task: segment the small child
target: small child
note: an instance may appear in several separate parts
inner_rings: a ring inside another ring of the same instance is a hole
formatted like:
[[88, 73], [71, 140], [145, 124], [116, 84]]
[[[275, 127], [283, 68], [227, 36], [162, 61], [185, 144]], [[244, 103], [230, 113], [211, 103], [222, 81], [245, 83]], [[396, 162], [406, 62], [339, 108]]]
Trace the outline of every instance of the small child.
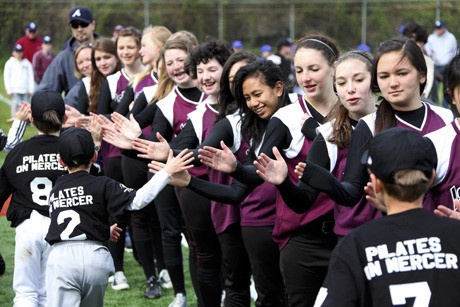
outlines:
[[20, 44], [16, 44], [13, 48], [12, 55], [5, 64], [4, 69], [4, 83], [7, 94], [12, 97], [11, 104], [11, 117], [13, 117], [21, 102], [24, 101], [28, 101], [29, 95], [32, 95], [35, 89], [35, 84], [32, 64], [28, 60], [23, 58], [23, 48]]
[[53, 46], [51, 38], [49, 35], [43, 37], [42, 42], [41, 49], [36, 52], [33, 56], [32, 64], [33, 66], [35, 82], [39, 84], [47, 68], [55, 57], [53, 50]]
[[59, 145], [60, 163], [68, 168], [69, 173], [59, 178], [50, 193], [49, 201], [51, 222], [46, 240], [51, 246], [46, 272], [46, 288], [49, 307], [60, 306], [103, 306], [103, 299], [109, 276], [114, 273], [113, 260], [109, 251], [102, 243], [108, 240], [112, 236], [109, 221], [109, 215], [117, 216], [131, 210], [139, 210], [149, 204], [168, 183], [172, 175], [192, 167], [187, 165], [194, 159], [184, 150], [175, 159], [171, 151], [168, 161], [163, 169], [137, 191], [129, 188], [118, 182], [105, 176], [95, 177], [89, 173], [90, 166], [97, 158], [97, 153], [94, 149], [94, 144], [90, 132], [84, 129], [72, 127], [63, 132], [59, 138]]

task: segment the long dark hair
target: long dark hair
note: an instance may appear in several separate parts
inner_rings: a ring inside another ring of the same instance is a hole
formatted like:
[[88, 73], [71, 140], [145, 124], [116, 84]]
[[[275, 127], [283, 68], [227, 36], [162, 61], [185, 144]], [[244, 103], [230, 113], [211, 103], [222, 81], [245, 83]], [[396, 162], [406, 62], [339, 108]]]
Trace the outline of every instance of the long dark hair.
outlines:
[[[332, 108], [327, 116], [326, 121], [331, 121], [329, 120], [335, 119], [332, 129], [332, 133], [327, 140], [337, 145], [338, 148], [346, 148], [350, 142], [353, 129], [351, 121], [349, 115], [348, 111], [340, 100]], [[371, 53], [355, 50], [346, 53], [339, 58], [336, 63], [335, 67], [341, 63], [346, 61], [350, 59], [355, 59], [360, 61], [365, 64], [368, 72], [371, 73], [373, 60]]]
[[102, 85], [106, 78], [98, 69], [96, 65], [95, 52], [100, 51], [108, 53], [114, 55], [117, 60], [117, 65], [112, 73], [114, 73], [121, 69], [122, 66], [117, 54], [116, 44], [109, 38], [104, 38], [97, 39], [93, 47], [92, 52], [92, 59], [91, 57], [92, 64], [92, 68], [90, 86], [88, 108], [88, 113], [91, 112], [96, 113], [99, 100], [99, 96]]
[[[427, 76], [427, 68], [424, 56], [421, 49], [414, 40], [409, 38], [400, 36], [383, 41], [379, 46], [376, 54], [372, 70], [372, 76], [371, 85], [375, 93], [380, 91], [378, 86], [377, 75], [377, 68], [380, 58], [385, 54], [392, 52], [402, 51], [401, 60], [406, 57], [413, 67], [417, 69], [420, 75]], [[383, 98], [377, 110], [375, 126], [375, 134], [379, 133], [388, 128], [395, 127], [397, 123], [395, 115], [395, 111], [389, 102], [384, 98]], [[420, 85], [420, 94], [422, 94], [425, 87], [426, 81]]]
[[224, 65], [220, 82], [219, 101], [218, 105], [218, 109], [219, 113], [216, 118], [216, 122], [228, 115], [234, 113], [238, 108], [233, 92], [233, 90], [230, 86], [229, 79], [229, 75], [230, 71], [235, 64], [239, 62], [244, 62], [248, 64], [257, 60], [256, 56], [250, 53], [243, 51], [232, 54], [227, 60]]
[[[258, 77], [262, 83], [272, 88], [279, 82], [285, 83], [284, 76], [279, 66], [270, 61], [264, 60], [258, 60], [240, 68], [235, 76], [234, 85], [235, 96], [238, 107], [242, 112], [242, 120], [241, 129], [243, 138], [249, 143], [251, 144], [251, 150], [253, 153], [260, 144], [269, 120], [261, 118], [250, 109], [247, 105], [246, 100], [243, 94], [243, 84], [246, 79], [253, 77]], [[290, 103], [290, 101], [285, 87], [279, 100], [278, 109]]]

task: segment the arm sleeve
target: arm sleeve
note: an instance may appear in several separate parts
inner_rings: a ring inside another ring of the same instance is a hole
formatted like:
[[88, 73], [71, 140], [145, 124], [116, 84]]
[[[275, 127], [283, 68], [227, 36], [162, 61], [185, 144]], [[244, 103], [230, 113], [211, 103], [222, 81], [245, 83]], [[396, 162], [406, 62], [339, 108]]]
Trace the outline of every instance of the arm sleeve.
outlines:
[[27, 122], [16, 119], [15, 119], [8, 133], [7, 142], [3, 150], [8, 151], [15, 147], [21, 140], [25, 132], [27, 126]]
[[194, 128], [193, 124], [191, 120], [187, 120], [187, 121], [184, 127], [178, 135], [170, 143], [170, 147], [176, 149], [175, 154], [186, 148], [193, 149], [194, 149], [199, 145], [199, 141]]
[[70, 90], [64, 98], [65, 105], [66, 104], [76, 108], [77, 107], [79, 94], [80, 88], [85, 88], [85, 87], [82, 81], [80, 79]]
[[[281, 151], [289, 146], [292, 139], [292, 137], [288, 129], [281, 120], [275, 117], [270, 120], [265, 133], [263, 142], [259, 154], [264, 153], [268, 156], [273, 159], [274, 157], [272, 150], [273, 147], [277, 147]], [[240, 163], [237, 163], [237, 167], [235, 171], [231, 175], [236, 179], [240, 181], [249, 185], [260, 185], [265, 181], [257, 175], [255, 166], [251, 164], [244, 165]]]
[[[134, 92], [132, 92], [132, 97], [130, 103], [131, 101], [135, 100], [133, 106], [130, 112], [130, 113], [135, 114], [137, 114], [144, 110], [149, 104], [148, 103], [144, 92], [142, 92], [138, 95], [136, 99], [134, 100], [134, 96]], [[156, 106], [154, 103], [153, 105], [156, 107]]]
[[112, 101], [112, 99], [109, 84], [107, 80], [104, 80], [100, 90], [99, 99], [97, 109], [97, 114], [101, 114], [106, 115], [113, 113], [112, 112], [110, 105]]
[[312, 140], [316, 137], [316, 129], [319, 125], [317, 121], [317, 120], [312, 117], [309, 117], [304, 123], [301, 130], [303, 135], [309, 139]]
[[228, 204], [234, 205], [238, 205], [254, 190], [255, 186], [249, 186], [235, 180], [233, 182], [231, 185], [226, 185], [209, 182], [209, 181], [192, 176], [189, 184], [187, 188], [211, 200]]
[[325, 193], [334, 201], [340, 205], [351, 207], [355, 205], [361, 198], [364, 191], [364, 187], [367, 183], [369, 179], [367, 172], [366, 166], [361, 163], [361, 158], [363, 154], [368, 148], [372, 135], [367, 125], [361, 120], [357, 126], [352, 136], [347, 157], [347, 161], [342, 182], [338, 181], [329, 171], [307, 160], [307, 166], [301, 180], [308, 185], [317, 190]]
[[14, 191], [13, 187], [9, 181], [6, 175], [6, 174], [4, 167], [0, 168], [0, 210], [1, 210], [5, 202], [8, 198]]
[[[276, 186], [287, 206], [295, 212], [300, 214], [305, 212], [310, 209], [316, 201], [319, 192], [301, 181], [298, 182], [297, 186], [293, 184], [288, 175], [281, 185]], [[308, 158], [316, 162], [316, 165], [320, 166], [327, 170], [330, 170], [330, 162], [325, 142], [322, 134], [319, 134], [313, 142], [309, 150]]]
[[[227, 146], [231, 147], [233, 146], [234, 138], [232, 126], [227, 118], [224, 118], [215, 123], [211, 131], [204, 141], [200, 144], [199, 144], [197, 148], [190, 150], [193, 154], [195, 159], [193, 163], [196, 167], [202, 165], [198, 157], [198, 149], [202, 148], [205, 146], [210, 146], [216, 148], [221, 148], [220, 143], [221, 139]], [[174, 150], [174, 155], [179, 154], [181, 150]]]
[[89, 99], [88, 94], [87, 94], [85, 85], [82, 82], [82, 86], [79, 89], [78, 93], [76, 109], [82, 114], [88, 114], [88, 109]]
[[158, 108], [156, 104], [145, 104], [142, 109], [140, 109], [142, 102], [141, 96], [146, 97], [141, 94], [136, 101], [131, 113], [134, 114], [134, 117], [139, 124], [141, 128], [144, 128], [152, 124], [156, 115], [156, 112]]
[[322, 287], [317, 297], [317, 301], [315, 302], [315, 306], [330, 307], [340, 306], [349, 307], [363, 307], [372, 305], [368, 295], [366, 295], [366, 280], [362, 266], [359, 260], [359, 255], [353, 250], [354, 246], [346, 245], [341, 242], [333, 252], [331, 256], [328, 272]]
[[134, 99], [134, 92], [131, 86], [128, 85], [125, 90], [123, 94], [123, 96], [121, 100], [114, 111], [122, 115], [126, 116], [129, 112], [129, 107], [131, 103]]
[[161, 109], [157, 108], [153, 122], [152, 127], [152, 133], [151, 140], [157, 142], [158, 140], [155, 133], [159, 132], [166, 140], [171, 141], [171, 138], [172, 140], [174, 134], [173, 129], [161, 110]]
[[158, 194], [169, 182], [171, 178], [163, 168], [162, 170], [157, 173], [142, 187], [137, 191], [132, 203], [128, 206], [127, 210], [139, 210], [143, 208], [153, 201]]

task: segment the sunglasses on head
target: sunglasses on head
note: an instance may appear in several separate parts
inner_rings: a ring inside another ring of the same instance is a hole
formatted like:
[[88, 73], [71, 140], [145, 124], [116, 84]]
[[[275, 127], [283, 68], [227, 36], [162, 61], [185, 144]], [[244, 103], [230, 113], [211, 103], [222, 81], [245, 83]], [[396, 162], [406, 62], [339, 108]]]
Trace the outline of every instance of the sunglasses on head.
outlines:
[[71, 27], [75, 29], [78, 29], [80, 27], [85, 28], [89, 26], [89, 23], [85, 22], [78, 21], [74, 21], [70, 23]]

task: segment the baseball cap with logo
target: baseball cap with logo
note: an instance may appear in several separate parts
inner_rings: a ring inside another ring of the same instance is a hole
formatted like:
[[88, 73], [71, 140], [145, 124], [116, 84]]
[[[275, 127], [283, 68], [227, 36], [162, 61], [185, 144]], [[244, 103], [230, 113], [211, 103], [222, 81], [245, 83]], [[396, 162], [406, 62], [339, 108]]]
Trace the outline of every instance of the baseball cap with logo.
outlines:
[[13, 51], [19, 52], [23, 52], [23, 48], [22, 45], [18, 44], [15, 44], [13, 47]]
[[435, 22], [435, 28], [437, 29], [441, 29], [446, 27], [446, 24], [443, 22], [438, 20], [438, 21]]
[[31, 32], [36, 32], [37, 28], [37, 27], [36, 23], [32, 22], [31, 22], [27, 24], [26, 28]]
[[37, 120], [42, 120], [43, 114], [45, 111], [52, 110], [56, 111], [57, 115], [62, 118], [65, 114], [65, 106], [64, 101], [62, 97], [58, 92], [52, 91], [41, 91], [35, 93], [31, 98], [31, 109], [32, 117]]
[[394, 176], [397, 171], [408, 169], [422, 171], [430, 179], [432, 175], [432, 171], [437, 167], [437, 156], [435, 148], [432, 142], [418, 133], [414, 131], [399, 127], [395, 127], [386, 130], [381, 133], [376, 135], [370, 142], [369, 150], [364, 153], [362, 159], [362, 163], [367, 165], [371, 171], [378, 178], [386, 183], [394, 184]]
[[65, 164], [69, 166], [77, 166], [81, 165], [88, 164], [92, 158], [95, 152], [95, 145], [92, 138], [91, 133], [87, 130], [81, 128], [71, 127], [60, 134], [58, 141], [58, 145], [60, 157]]
[[78, 21], [90, 24], [93, 20], [93, 16], [91, 10], [85, 7], [76, 7], [69, 12], [69, 24], [74, 21]]
[[47, 35], [43, 37], [42, 42], [42, 43], [47, 44], [51, 44], [52, 42], [52, 40], [50, 36]]

